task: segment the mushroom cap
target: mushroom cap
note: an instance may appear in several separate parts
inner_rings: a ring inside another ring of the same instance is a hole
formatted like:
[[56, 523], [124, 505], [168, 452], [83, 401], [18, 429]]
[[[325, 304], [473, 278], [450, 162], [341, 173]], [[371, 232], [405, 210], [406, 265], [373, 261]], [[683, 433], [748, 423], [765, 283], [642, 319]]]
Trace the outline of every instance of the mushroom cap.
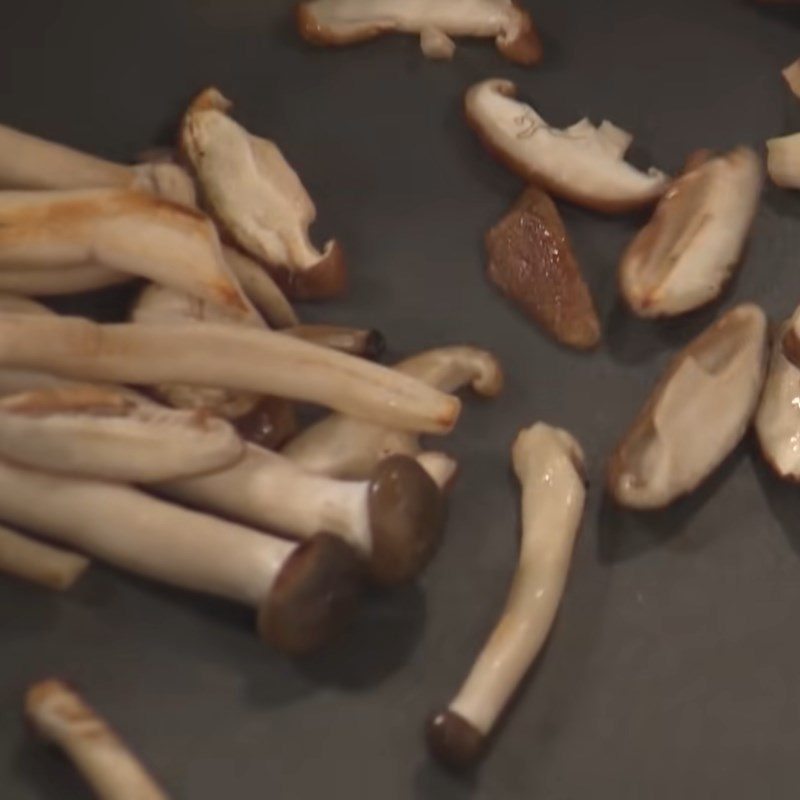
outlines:
[[321, 534], [299, 545], [288, 559], [278, 575], [268, 595], [258, 610], [257, 631], [262, 638], [277, 649], [292, 656], [301, 656], [319, 648], [341, 632], [354, 614], [360, 592], [361, 570], [359, 559], [351, 547], [333, 534]]
[[412, 579], [426, 566], [440, 546], [444, 530], [446, 517], [446, 505], [442, 494], [430, 476], [416, 460], [404, 455], [393, 455], [381, 461], [372, 473], [368, 493], [368, 509], [372, 539], [372, 548], [369, 567], [371, 577], [378, 583], [384, 585], [396, 585]]
[[341, 296], [347, 289], [347, 269], [344, 251], [338, 241], [332, 240], [325, 245], [321, 258], [311, 266], [301, 269], [294, 269], [265, 262], [267, 268], [283, 291], [294, 300], [302, 301], [321, 300]]
[[431, 754], [444, 765], [455, 770], [463, 770], [476, 762], [483, 752], [486, 737], [474, 726], [454, 711], [448, 709], [430, 718], [427, 727], [427, 742]]

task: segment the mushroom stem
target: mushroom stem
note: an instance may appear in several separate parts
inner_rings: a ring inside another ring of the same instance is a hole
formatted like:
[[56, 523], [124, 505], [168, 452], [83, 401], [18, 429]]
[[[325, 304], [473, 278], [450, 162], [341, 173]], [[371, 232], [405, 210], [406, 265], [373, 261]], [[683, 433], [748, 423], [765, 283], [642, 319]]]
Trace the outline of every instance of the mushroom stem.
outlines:
[[69, 589], [79, 580], [89, 567], [91, 561], [83, 556], [33, 539], [0, 524], [0, 572], [35, 583], [50, 589], [62, 591]]
[[800, 132], [791, 135], [769, 139], [766, 143], [767, 149], [767, 167], [769, 175], [775, 184], [783, 188], [800, 189]]
[[153, 498], [135, 489], [118, 484], [40, 473], [0, 461], [0, 518], [87, 553], [127, 571], [182, 588], [223, 597], [258, 609], [258, 633], [276, 648], [295, 655], [314, 649], [339, 631], [353, 609], [356, 594], [357, 572], [350, 549], [338, 539], [325, 534], [300, 545]]
[[427, 451], [416, 456], [416, 460], [420, 465], [428, 474], [441, 491], [447, 492], [451, 489], [458, 472], [458, 462], [446, 453], [435, 451]]
[[476, 760], [482, 752], [485, 741], [531, 664], [539, 653], [552, 627], [565, 587], [574, 544], [579, 530], [585, 504], [584, 459], [580, 446], [568, 432], [538, 423], [519, 434], [513, 446], [513, 466], [522, 487], [522, 540], [518, 564], [503, 613], [465, 682], [446, 710], [432, 719], [428, 732], [431, 751], [448, 766], [464, 767]]
[[99, 800], [167, 800], [167, 796], [142, 764], [106, 721], [95, 712], [78, 693], [58, 679], [48, 679], [28, 688], [25, 699], [25, 716], [39, 735], [65, 752], [88, 783]]
[[800, 99], [800, 57], [782, 70], [782, 75], [788, 87], [794, 96]]
[[380, 331], [322, 324], [295, 325], [283, 330], [287, 334], [309, 342], [373, 360], [378, 360], [385, 350], [386, 342]]
[[100, 265], [87, 264], [50, 269], [46, 268], [0, 268], [0, 291], [13, 292], [25, 295], [40, 296], [55, 296], [90, 291], [132, 281], [136, 277], [131, 274], [110, 269]]
[[0, 319], [0, 366], [41, 370], [67, 377], [98, 381], [154, 385], [167, 382], [217, 386], [280, 396], [320, 404], [348, 414], [401, 429], [445, 434], [453, 427], [460, 411], [459, 398], [439, 392], [405, 375], [373, 363], [326, 348], [319, 347], [276, 332], [209, 323], [180, 326], [173, 325], [99, 324], [80, 318], [41, 318], [9, 315]]

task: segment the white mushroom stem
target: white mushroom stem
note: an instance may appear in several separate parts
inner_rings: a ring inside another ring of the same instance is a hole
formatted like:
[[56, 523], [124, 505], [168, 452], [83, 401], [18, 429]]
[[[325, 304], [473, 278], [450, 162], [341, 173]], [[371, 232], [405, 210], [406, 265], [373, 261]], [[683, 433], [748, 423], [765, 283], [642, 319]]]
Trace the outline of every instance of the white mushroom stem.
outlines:
[[215, 228], [209, 219], [198, 212], [137, 191], [108, 189], [56, 192], [0, 192], [0, 270], [75, 268], [86, 263], [98, 264], [173, 287], [240, 313], [247, 314], [251, 307], [225, 261]]
[[307, 324], [293, 326], [282, 330], [287, 334], [303, 340], [342, 351], [348, 353], [374, 359], [379, 358], [385, 349], [385, 340], [380, 332], [372, 329], [364, 329], [324, 324]]
[[0, 291], [11, 292], [34, 296], [53, 296], [85, 292], [133, 281], [135, 276], [99, 265], [87, 264], [52, 269], [44, 268], [0, 268]]
[[84, 556], [32, 539], [5, 526], [0, 524], [0, 572], [55, 590], [62, 591], [69, 589], [79, 580], [89, 567], [90, 561]]
[[87, 782], [99, 800], [167, 800], [167, 796], [147, 770], [105, 720], [96, 713], [78, 693], [59, 680], [49, 679], [31, 686], [25, 696], [25, 716], [40, 736], [64, 751]]
[[522, 538], [518, 564], [503, 613], [465, 682], [444, 713], [438, 716], [431, 725], [430, 740], [433, 751], [448, 763], [459, 767], [477, 758], [485, 740], [545, 642], [555, 619], [564, 591], [575, 541], [579, 530], [585, 504], [584, 457], [580, 446], [568, 432], [541, 423], [519, 433], [513, 447], [513, 466], [522, 487]]
[[797, 59], [782, 70], [782, 75], [792, 93], [800, 100], [800, 59]]
[[659, 197], [667, 187], [667, 175], [652, 167], [645, 174], [622, 159], [630, 141], [628, 134], [608, 122], [597, 128], [585, 119], [563, 130], [550, 127], [532, 107], [517, 100], [515, 84], [507, 80], [489, 79], [469, 88], [465, 98], [465, 109], [468, 121], [489, 150], [514, 171], [556, 195], [596, 210], [611, 212], [622, 211], [650, 203]]
[[43, 304], [28, 297], [10, 293], [0, 293], [0, 313], [5, 314], [25, 314], [41, 316], [54, 316], [54, 312], [49, 308]]
[[775, 184], [783, 188], [800, 189], [800, 132], [792, 135], [770, 139], [766, 142], [767, 150], [767, 167], [769, 175]]
[[9, 315], [0, 318], [0, 367], [32, 369], [84, 380], [153, 385], [171, 381], [196, 385], [212, 385], [279, 396], [323, 405], [338, 411], [399, 429], [444, 434], [454, 426], [460, 411], [460, 401], [403, 374], [356, 357], [313, 345], [276, 332], [208, 323], [184, 326], [120, 324], [104, 325], [77, 318], [39, 318]]

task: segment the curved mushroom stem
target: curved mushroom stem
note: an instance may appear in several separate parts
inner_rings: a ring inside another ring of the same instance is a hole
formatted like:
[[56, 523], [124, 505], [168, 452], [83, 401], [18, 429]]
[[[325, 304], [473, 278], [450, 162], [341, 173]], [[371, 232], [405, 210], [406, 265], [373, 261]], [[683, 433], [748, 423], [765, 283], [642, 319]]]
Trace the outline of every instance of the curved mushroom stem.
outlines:
[[0, 524], [0, 572], [55, 590], [63, 591], [69, 589], [79, 580], [89, 567], [90, 561], [84, 556], [35, 540]]
[[386, 343], [382, 334], [377, 330], [353, 328], [340, 326], [320, 324], [304, 324], [286, 328], [283, 332], [287, 334], [318, 345], [332, 348], [350, 354], [364, 357], [373, 360], [378, 360], [385, 350]]
[[38, 473], [0, 460], [0, 518], [87, 553], [127, 571], [182, 588], [222, 597], [257, 608], [259, 634], [276, 648], [294, 655], [315, 649], [337, 633], [353, 612], [357, 594], [358, 572], [355, 554], [339, 539], [326, 534], [299, 545], [153, 498], [130, 487], [104, 482]]
[[775, 184], [783, 188], [800, 189], [800, 132], [791, 135], [769, 139], [766, 143], [767, 149], [767, 167], [769, 175]]
[[49, 679], [29, 687], [25, 699], [25, 716], [39, 735], [65, 752], [100, 800], [169, 800], [167, 796], [147, 770], [105, 720], [96, 713], [77, 692], [58, 679]]
[[135, 279], [133, 275], [113, 270], [100, 265], [86, 264], [53, 269], [41, 268], [34, 269], [23, 267], [18, 269], [8, 268], [0, 268], [0, 291], [10, 292], [34, 296], [53, 296], [85, 292], [129, 282]]
[[412, 579], [424, 568], [438, 548], [443, 534], [445, 514], [443, 498], [427, 472], [413, 460], [403, 456], [395, 456], [379, 463], [369, 481], [353, 482], [339, 481], [307, 473], [279, 454], [249, 444], [243, 459], [224, 470], [187, 479], [162, 484], [158, 489], [170, 498], [214, 511], [264, 529], [276, 530], [295, 538], [307, 539], [325, 531], [339, 536], [367, 559], [371, 578], [384, 585], [398, 584]]
[[575, 540], [579, 530], [585, 504], [584, 459], [580, 446], [568, 432], [538, 423], [519, 434], [513, 446], [513, 466], [522, 487], [522, 540], [518, 565], [502, 615], [461, 689], [445, 711], [433, 718], [428, 729], [429, 745], [434, 755], [450, 767], [464, 767], [475, 761], [483, 750], [486, 739], [546, 640], [556, 616], [565, 587]]

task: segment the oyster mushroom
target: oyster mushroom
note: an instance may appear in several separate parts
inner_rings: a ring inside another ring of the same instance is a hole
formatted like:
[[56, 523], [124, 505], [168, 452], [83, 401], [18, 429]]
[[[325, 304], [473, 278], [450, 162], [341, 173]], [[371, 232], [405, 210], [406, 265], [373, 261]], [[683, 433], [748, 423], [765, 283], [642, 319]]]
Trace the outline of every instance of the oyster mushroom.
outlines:
[[0, 524], [0, 573], [13, 576], [53, 590], [64, 591], [72, 587], [82, 576], [91, 564], [84, 556], [35, 540]]
[[716, 469], [741, 440], [755, 411], [763, 383], [766, 360], [767, 322], [763, 311], [755, 305], [743, 304], [730, 310], [686, 346], [674, 359], [611, 457], [608, 468], [607, 482], [609, 491], [621, 505], [641, 509], [660, 508], [691, 492]]
[[0, 460], [0, 519], [29, 530], [144, 577], [192, 591], [218, 596], [256, 608], [258, 635], [278, 649], [291, 654], [301, 654], [320, 646], [338, 632], [354, 610], [359, 573], [356, 556], [340, 538], [325, 534], [297, 544], [159, 500], [127, 486], [106, 482], [37, 472]]
[[306, 41], [319, 45], [343, 45], [371, 39], [390, 32], [416, 33], [420, 35], [422, 50], [429, 58], [451, 58], [455, 47], [449, 36], [493, 38], [498, 50], [510, 61], [524, 65], [538, 64], [542, 58], [542, 46], [530, 15], [516, 0], [309, 0], [297, 6], [297, 23], [300, 34]]
[[249, 313], [251, 307], [224, 261], [217, 234], [210, 220], [195, 210], [180, 206], [138, 191], [109, 189], [54, 192], [0, 192], [0, 270], [75, 268], [88, 262], [151, 279], [243, 314]]
[[544, 191], [531, 184], [508, 212], [485, 236], [488, 259], [487, 275], [495, 285], [558, 342], [579, 349], [591, 349], [600, 341], [600, 324], [589, 289], [585, 282], [562, 221], [554, 204]]
[[465, 108], [467, 119], [485, 146], [506, 165], [525, 179], [538, 184], [552, 194], [599, 211], [621, 212], [652, 203], [664, 192], [668, 184], [668, 177], [654, 167], [643, 173], [625, 161], [624, 154], [630, 139], [627, 134], [609, 123], [596, 127], [585, 119], [563, 130], [550, 127], [531, 106], [516, 100], [516, 85], [508, 80], [490, 79], [474, 85], [465, 94]]
[[287, 334], [315, 344], [332, 348], [349, 354], [362, 356], [374, 360], [379, 359], [385, 350], [386, 343], [382, 334], [376, 330], [321, 324], [295, 325], [283, 330]]
[[73, 689], [59, 679], [48, 679], [35, 684], [28, 689], [25, 698], [25, 717], [42, 738], [63, 750], [90, 786], [99, 800], [167, 800], [167, 796], [147, 770], [105, 720]]
[[460, 401], [455, 397], [433, 389], [418, 380], [360, 358], [304, 342], [281, 333], [205, 322], [189, 325], [100, 324], [81, 318], [0, 315], [0, 367], [39, 370], [74, 379], [155, 386], [170, 381], [195, 385], [211, 385], [278, 396], [317, 404], [377, 423], [401, 429], [429, 433], [445, 433], [452, 429], [460, 413]]
[[782, 75], [790, 91], [800, 100], [800, 57], [782, 70]]
[[269, 267], [289, 295], [298, 299], [317, 299], [341, 294], [345, 288], [346, 276], [343, 252], [336, 241], [329, 241], [320, 252], [311, 242], [308, 231], [316, 215], [316, 209], [297, 175], [274, 143], [251, 135], [227, 114], [232, 105], [218, 90], [209, 87], [194, 100], [184, 117], [180, 137], [182, 150], [193, 168], [208, 206], [225, 231], [237, 245]]
[[769, 139], [766, 143], [767, 151], [767, 170], [774, 183], [782, 188], [800, 189], [800, 132], [791, 135]]
[[458, 768], [467, 766], [478, 759], [495, 724], [547, 639], [563, 596], [574, 545], [580, 526], [585, 505], [584, 458], [580, 445], [567, 431], [538, 423], [519, 434], [513, 446], [513, 466], [522, 487], [522, 537], [518, 564], [503, 613], [463, 685], [445, 710], [431, 720], [428, 727], [428, 743], [433, 754], [447, 765]]
[[256, 527], [276, 531], [294, 538], [307, 539], [326, 531], [339, 536], [367, 560], [371, 577], [381, 585], [394, 585], [411, 580], [424, 568], [437, 550], [442, 538], [445, 516], [444, 501], [435, 483], [421, 466], [407, 456], [393, 456], [379, 463], [369, 480], [354, 482], [336, 480], [306, 472], [280, 454], [248, 445], [244, 458], [226, 469], [200, 476], [161, 484], [157, 490], [171, 499], [218, 513]]
[[739, 146], [724, 155], [703, 160], [693, 159], [693, 166], [674, 182], [660, 201], [651, 220], [637, 235], [623, 257], [619, 275], [621, 293], [632, 311], [642, 317], [673, 316], [693, 310], [716, 299], [729, 279], [741, 255], [757, 209], [762, 181], [761, 162], [753, 150]]
[[36, 296], [52, 296], [70, 294], [94, 290], [128, 282], [135, 278], [131, 274], [110, 269], [100, 265], [86, 264], [66, 267], [49, 268], [0, 268], [0, 291]]

